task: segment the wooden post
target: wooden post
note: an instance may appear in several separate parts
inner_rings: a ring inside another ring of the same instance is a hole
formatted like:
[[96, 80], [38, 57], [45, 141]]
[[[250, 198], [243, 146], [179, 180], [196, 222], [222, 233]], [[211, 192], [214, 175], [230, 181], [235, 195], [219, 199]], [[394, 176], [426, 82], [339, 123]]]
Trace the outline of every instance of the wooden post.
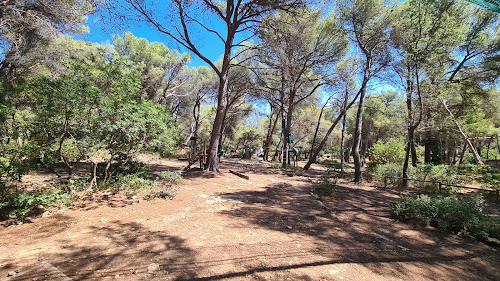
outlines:
[[438, 182], [439, 190], [440, 191], [442, 191], [442, 182]]

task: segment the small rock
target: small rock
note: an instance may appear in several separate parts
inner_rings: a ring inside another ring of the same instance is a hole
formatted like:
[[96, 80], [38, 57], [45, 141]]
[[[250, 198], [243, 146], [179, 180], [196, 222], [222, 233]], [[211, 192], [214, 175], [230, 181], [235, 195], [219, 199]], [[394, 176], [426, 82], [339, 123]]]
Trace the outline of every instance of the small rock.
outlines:
[[8, 217], [10, 219], [15, 219], [18, 217], [14, 214], [9, 214]]
[[15, 271], [10, 271], [9, 273], [8, 271], [7, 277], [11, 277], [17, 274], [16, 273]]
[[159, 271], [160, 267], [159, 264], [155, 263], [153, 263], [149, 265], [148, 268], [148, 273], [150, 274], [157, 273], [155, 272]]

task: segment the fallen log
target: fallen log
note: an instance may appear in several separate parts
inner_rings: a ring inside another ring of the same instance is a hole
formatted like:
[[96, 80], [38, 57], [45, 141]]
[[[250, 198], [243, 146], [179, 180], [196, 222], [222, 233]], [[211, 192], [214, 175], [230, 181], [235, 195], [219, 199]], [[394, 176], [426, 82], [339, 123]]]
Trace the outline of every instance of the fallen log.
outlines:
[[229, 172], [238, 176], [242, 178], [246, 178], [244, 179], [249, 180], [249, 176], [243, 174], [232, 170], [229, 170]]

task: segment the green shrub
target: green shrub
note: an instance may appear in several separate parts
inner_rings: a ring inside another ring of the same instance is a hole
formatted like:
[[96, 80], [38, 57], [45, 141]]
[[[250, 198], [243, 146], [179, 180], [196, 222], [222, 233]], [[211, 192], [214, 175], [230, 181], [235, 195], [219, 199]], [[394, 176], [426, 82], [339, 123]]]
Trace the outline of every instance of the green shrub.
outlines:
[[167, 186], [156, 186], [150, 190], [149, 191], [144, 197], [147, 200], [158, 199], [156, 198], [173, 200], [174, 199], [177, 192], [177, 188], [174, 187], [169, 185], [165, 185]]
[[[384, 182], [387, 178], [387, 183], [398, 186], [401, 185], [401, 180], [396, 178], [402, 178], [402, 164], [390, 163], [391, 164], [386, 164], [375, 166], [373, 173], [374, 175], [374, 179], [379, 182]], [[408, 174], [409, 178], [415, 178], [416, 169], [410, 165], [408, 168]]]
[[142, 178], [142, 177], [135, 174], [130, 174], [128, 175], [120, 176], [116, 182], [112, 185], [115, 189], [120, 190], [137, 191], [151, 189], [158, 186], [157, 182], [152, 180]]
[[[109, 172], [113, 178], [107, 179], [112, 182], [116, 181], [120, 177], [128, 175], [134, 175], [141, 178], [146, 179], [148, 175], [149, 171], [149, 165], [145, 163], [140, 162], [133, 159], [133, 157], [125, 154], [120, 154], [110, 166]], [[104, 179], [104, 171], [107, 163], [99, 163], [97, 171], [98, 178]]]
[[430, 225], [442, 230], [461, 235], [473, 237], [483, 241], [490, 237], [499, 238], [499, 230], [500, 224], [489, 219], [483, 214], [484, 200], [479, 196], [464, 196], [458, 197], [457, 195], [439, 196], [417, 195], [419, 196], [405, 197], [398, 201], [391, 203], [390, 207], [392, 216], [404, 222], [415, 222], [422, 225]]
[[288, 166], [284, 168], [282, 168], [282, 170], [286, 175], [291, 176], [302, 176], [303, 174], [303, 169], [301, 167], [297, 166]]
[[41, 192], [29, 192], [17, 190], [10, 190], [9, 192], [5, 192], [1, 197], [0, 208], [0, 212], [3, 214], [15, 215], [17, 219], [22, 219], [39, 211], [38, 207], [43, 205], [43, 209], [49, 209], [58, 205], [65, 204], [70, 200], [70, 196], [58, 189], [51, 189]]
[[164, 181], [171, 185], [179, 185], [184, 183], [184, 181], [180, 173], [176, 172], [168, 171], [164, 171], [160, 173], [158, 178], [156, 178]]
[[337, 181], [336, 179], [325, 176], [324, 176], [320, 178], [318, 182], [314, 184], [313, 191], [313, 192], [319, 196], [326, 197], [338, 197], [338, 189], [337, 184], [336, 186]]
[[77, 177], [79, 176], [75, 176], [71, 178], [63, 185], [63, 186], [65, 190], [70, 191], [82, 191], [87, 189], [89, 185], [89, 181], [87, 178]]
[[402, 165], [404, 161], [405, 153], [405, 145], [402, 140], [393, 138], [385, 142], [379, 141], [373, 145], [370, 149], [371, 160], [367, 164], [369, 168], [371, 168], [379, 165], [390, 164], [398, 164]]
[[477, 181], [486, 185], [489, 187], [498, 188], [500, 188], [500, 171], [489, 166], [483, 166], [481, 169], [481, 175], [477, 180]]
[[441, 182], [447, 184], [461, 184], [465, 182], [465, 176], [462, 175], [452, 166], [441, 164], [439, 165], [421, 164], [417, 166], [416, 175], [415, 179], [429, 181]]
[[329, 157], [318, 157], [316, 161], [317, 164], [328, 165], [338, 165], [340, 169], [340, 164], [337, 159], [336, 159]]

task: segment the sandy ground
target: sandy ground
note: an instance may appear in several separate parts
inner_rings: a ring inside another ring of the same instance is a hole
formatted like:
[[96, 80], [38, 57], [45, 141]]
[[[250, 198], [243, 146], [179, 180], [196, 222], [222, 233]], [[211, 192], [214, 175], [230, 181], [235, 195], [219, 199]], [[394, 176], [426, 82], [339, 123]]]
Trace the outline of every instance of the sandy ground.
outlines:
[[[339, 181], [340, 198], [320, 201], [310, 194], [311, 184], [325, 171], [318, 166], [303, 176], [289, 177], [270, 167], [268, 163], [228, 159], [222, 163], [222, 175], [195, 170], [184, 173], [185, 182], [179, 189], [175, 200], [138, 200], [118, 194], [106, 199], [97, 197], [51, 215], [33, 219], [31, 223], [0, 228], [0, 280], [500, 280], [500, 253], [496, 249], [481, 243], [445, 234], [430, 228], [422, 228], [397, 222], [389, 217], [388, 203], [399, 198], [397, 191], [366, 185], [355, 185], [346, 181]], [[187, 163], [182, 161], [149, 159], [155, 173], [166, 170], [180, 171]], [[228, 172], [229, 168], [250, 176], [248, 181]]]

